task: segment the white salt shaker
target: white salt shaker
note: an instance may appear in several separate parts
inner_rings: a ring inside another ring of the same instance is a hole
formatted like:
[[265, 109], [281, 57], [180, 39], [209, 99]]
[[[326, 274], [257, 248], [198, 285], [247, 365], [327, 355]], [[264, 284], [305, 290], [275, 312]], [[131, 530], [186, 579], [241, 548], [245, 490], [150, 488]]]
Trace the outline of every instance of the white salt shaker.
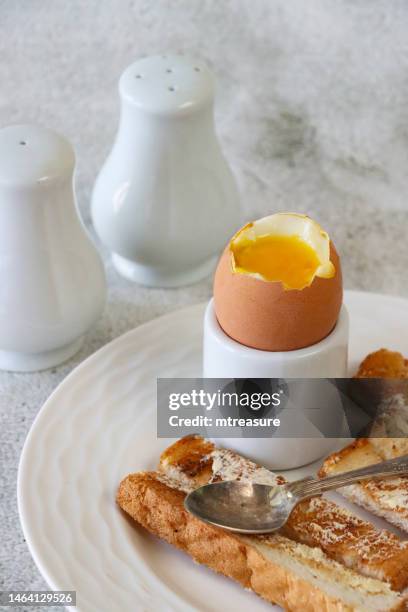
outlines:
[[32, 125], [13, 125], [0, 130], [0, 369], [16, 371], [35, 371], [53, 366], [67, 359], [79, 350], [84, 334], [100, 315], [104, 307], [106, 290], [103, 265], [79, 218], [76, 208], [73, 187], [75, 159], [72, 147], [64, 138], [48, 129]]
[[95, 228], [100, 238], [113, 253], [113, 262], [119, 273], [131, 280], [148, 286], [173, 287], [194, 282], [204, 277], [212, 270], [216, 256], [240, 224], [237, 188], [230, 170], [224, 158], [216, 136], [213, 117], [214, 78], [203, 62], [177, 55], [167, 55], [141, 59], [126, 69], [120, 79], [121, 113], [119, 129], [112, 149], [95, 183], [92, 200], [92, 215]]

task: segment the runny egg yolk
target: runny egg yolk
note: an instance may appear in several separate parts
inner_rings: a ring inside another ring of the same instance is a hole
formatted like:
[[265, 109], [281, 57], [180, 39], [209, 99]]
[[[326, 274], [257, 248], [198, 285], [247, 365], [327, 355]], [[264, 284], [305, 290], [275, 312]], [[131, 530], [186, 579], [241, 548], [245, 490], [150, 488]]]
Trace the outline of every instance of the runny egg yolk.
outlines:
[[280, 281], [286, 289], [302, 289], [311, 283], [320, 264], [319, 258], [313, 248], [300, 237], [295, 235], [280, 235], [276, 236], [270, 235], [258, 236], [255, 241], [251, 240], [243, 241], [239, 244], [234, 245], [234, 258], [237, 271], [259, 274], [267, 281]]

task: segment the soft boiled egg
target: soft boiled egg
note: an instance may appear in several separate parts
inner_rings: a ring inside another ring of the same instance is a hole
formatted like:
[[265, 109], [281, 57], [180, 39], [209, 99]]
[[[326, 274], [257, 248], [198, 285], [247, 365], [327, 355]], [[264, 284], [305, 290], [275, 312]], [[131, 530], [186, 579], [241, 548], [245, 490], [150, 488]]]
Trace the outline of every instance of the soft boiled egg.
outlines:
[[215, 274], [214, 291], [215, 312], [219, 323], [224, 332], [236, 341], [249, 347], [270, 351], [289, 351], [313, 345], [327, 336], [336, 325], [342, 302], [342, 277], [339, 257], [328, 235], [315, 221], [304, 215], [293, 213], [277, 213], [248, 224], [238, 231], [228, 244], [220, 260]]

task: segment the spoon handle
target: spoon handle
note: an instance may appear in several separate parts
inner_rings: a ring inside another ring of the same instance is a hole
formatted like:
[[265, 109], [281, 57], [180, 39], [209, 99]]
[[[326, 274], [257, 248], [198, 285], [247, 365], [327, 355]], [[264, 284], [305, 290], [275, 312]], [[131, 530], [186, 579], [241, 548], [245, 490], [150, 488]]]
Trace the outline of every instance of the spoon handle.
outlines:
[[401, 475], [408, 475], [408, 454], [400, 457], [375, 464], [359, 469], [354, 470], [319, 479], [306, 479], [289, 485], [290, 492], [300, 499], [314, 496], [326, 491], [339, 488], [359, 481], [371, 478], [380, 479]]

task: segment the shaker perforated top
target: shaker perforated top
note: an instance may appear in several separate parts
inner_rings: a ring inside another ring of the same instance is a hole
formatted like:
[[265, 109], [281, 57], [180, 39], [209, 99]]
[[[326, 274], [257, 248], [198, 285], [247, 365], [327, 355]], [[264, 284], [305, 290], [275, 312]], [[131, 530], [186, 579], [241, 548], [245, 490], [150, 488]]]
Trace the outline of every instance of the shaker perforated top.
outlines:
[[64, 138], [55, 132], [43, 127], [27, 124], [9, 126], [0, 130], [0, 186], [22, 186], [40, 182], [44, 182], [71, 175], [75, 164], [75, 155], [70, 143]]
[[122, 99], [147, 112], [164, 115], [179, 115], [188, 114], [212, 102], [214, 95], [214, 79], [211, 72], [202, 61], [181, 55], [170, 54], [144, 58], [139, 60], [127, 68], [120, 78], [119, 89]]

